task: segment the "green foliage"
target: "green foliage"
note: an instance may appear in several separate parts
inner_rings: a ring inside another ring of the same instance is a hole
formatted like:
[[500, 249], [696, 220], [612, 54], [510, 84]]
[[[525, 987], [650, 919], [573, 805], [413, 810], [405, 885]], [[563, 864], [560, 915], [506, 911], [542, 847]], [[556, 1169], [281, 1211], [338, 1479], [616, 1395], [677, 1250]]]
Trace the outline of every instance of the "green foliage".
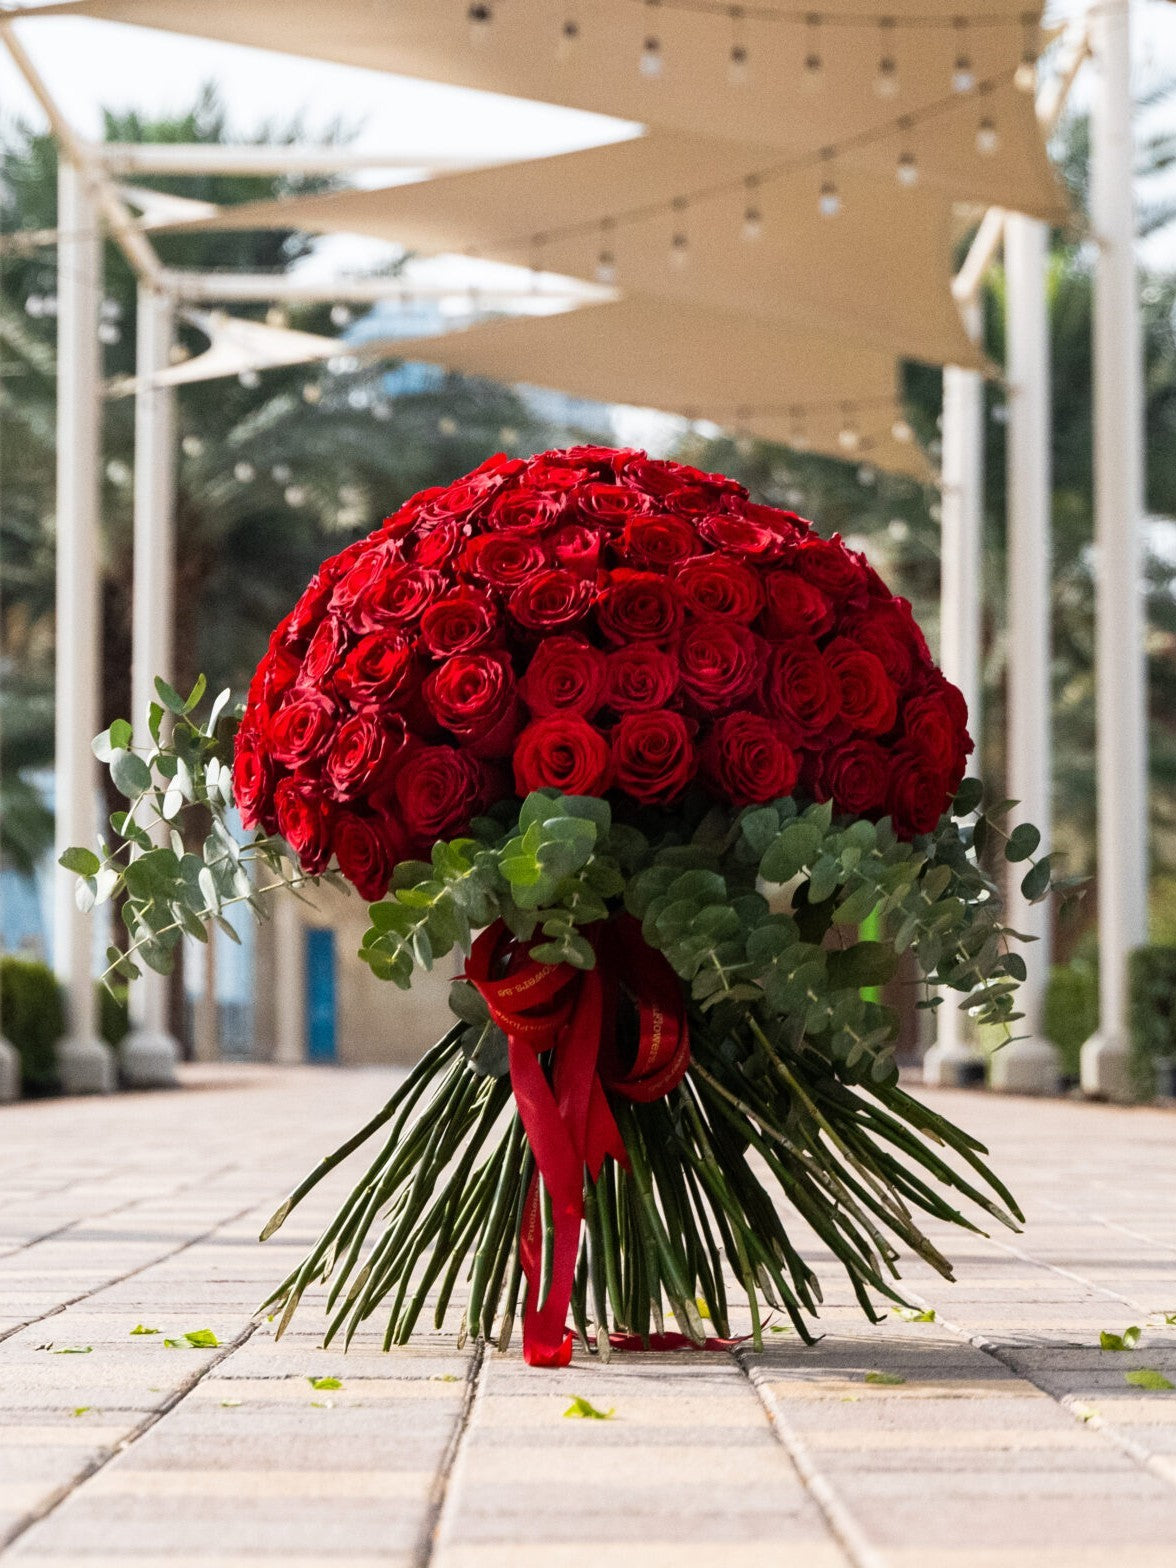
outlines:
[[1138, 1326], [1132, 1325], [1120, 1333], [1105, 1330], [1101, 1331], [1099, 1337], [1100, 1347], [1103, 1351], [1120, 1353], [1135, 1350], [1138, 1346], [1141, 1335], [1141, 1330]]
[[110, 986], [100, 984], [97, 988], [98, 1030], [101, 1038], [114, 1048], [119, 1046], [128, 1033], [130, 1025], [129, 1019], [128, 988], [125, 984]]
[[1176, 1060], [1176, 947], [1151, 945], [1134, 950], [1129, 959], [1129, 1001], [1133, 1066], [1139, 1092], [1146, 1096], [1155, 1092], [1155, 1075], [1157, 1064]]
[[1098, 993], [1097, 976], [1092, 968], [1073, 961], [1070, 965], [1057, 965], [1051, 969], [1044, 1000], [1043, 1025], [1047, 1037], [1060, 1051], [1065, 1075], [1076, 1079], [1079, 1073], [1081, 1046], [1096, 1031], [1098, 1023]]
[[0, 959], [0, 1028], [20, 1056], [22, 1081], [26, 1091], [47, 1092], [57, 1087], [56, 1043], [65, 1030], [65, 1012], [60, 987], [52, 971], [43, 963], [6, 956]]

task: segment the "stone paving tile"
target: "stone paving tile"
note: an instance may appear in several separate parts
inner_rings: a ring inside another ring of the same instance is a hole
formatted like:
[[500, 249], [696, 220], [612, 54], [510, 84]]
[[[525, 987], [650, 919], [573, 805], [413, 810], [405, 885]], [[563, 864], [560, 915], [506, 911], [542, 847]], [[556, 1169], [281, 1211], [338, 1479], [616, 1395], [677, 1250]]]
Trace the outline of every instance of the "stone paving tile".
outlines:
[[[789, 1224], [829, 1285], [816, 1348], [770, 1333], [762, 1355], [626, 1357], [545, 1374], [523, 1367], [517, 1348], [502, 1356], [479, 1357], [435, 1331], [384, 1357], [375, 1331], [349, 1353], [320, 1347], [314, 1299], [280, 1343], [253, 1310], [316, 1234], [344, 1182], [317, 1193], [266, 1249], [254, 1239], [285, 1189], [386, 1097], [393, 1078], [385, 1074], [213, 1069], [193, 1074], [203, 1091], [9, 1107], [0, 1112], [0, 1558], [51, 1568], [254, 1568], [260, 1560], [294, 1568], [673, 1568], [767, 1568], [1113, 1568], [1171, 1568], [1176, 1554], [1176, 1394], [1143, 1393], [1122, 1381], [1129, 1366], [1176, 1367], [1176, 1336], [1153, 1317], [1176, 1306], [1176, 1122], [1166, 1113], [955, 1095], [934, 1100], [986, 1140], [1030, 1218], [1025, 1235], [962, 1236], [935, 1222], [927, 1228], [956, 1262], [961, 1285], [946, 1285], [917, 1261], [904, 1269], [907, 1298], [936, 1308], [934, 1323], [865, 1322], [819, 1241]], [[1098, 1332], [1143, 1325], [1142, 1348], [1127, 1356], [1098, 1351]], [[222, 1342], [214, 1351], [165, 1350], [162, 1338], [209, 1326]], [[607, 1422], [564, 1420], [572, 1393], [616, 1412]], [[87, 1355], [55, 1357], [44, 1344], [93, 1346]], [[341, 1390], [313, 1390], [310, 1377], [339, 1377]], [[139, 1321], [165, 1334], [130, 1337]], [[869, 1370], [905, 1379], [867, 1384]]]

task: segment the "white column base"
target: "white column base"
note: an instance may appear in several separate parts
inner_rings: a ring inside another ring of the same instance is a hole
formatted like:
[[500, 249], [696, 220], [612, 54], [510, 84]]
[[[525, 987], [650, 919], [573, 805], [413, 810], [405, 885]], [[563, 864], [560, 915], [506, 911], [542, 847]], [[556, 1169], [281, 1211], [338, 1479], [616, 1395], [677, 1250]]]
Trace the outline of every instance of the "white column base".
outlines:
[[117, 1087], [114, 1054], [107, 1044], [96, 1037], [68, 1037], [59, 1042], [57, 1049], [58, 1070], [63, 1089], [68, 1094], [110, 1093]]
[[176, 1068], [180, 1055], [178, 1043], [168, 1032], [147, 1027], [138, 1027], [130, 1031], [121, 1042], [118, 1063], [120, 1077], [126, 1087], [137, 1089], [177, 1087], [178, 1082]]
[[1129, 1101], [1136, 1098], [1128, 1043], [1125, 1037], [1099, 1032], [1089, 1038], [1082, 1046], [1080, 1056], [1080, 1085], [1083, 1093], [1090, 1097], [1118, 1101]]
[[1061, 1058], [1057, 1048], [1050, 1042], [1041, 1038], [1032, 1037], [1017, 1040], [995, 1051], [991, 1059], [990, 1086], [1000, 1092], [1031, 1095], [1052, 1095], [1059, 1092], [1061, 1080]]
[[4, 1037], [0, 1035], [0, 1103], [13, 1102], [21, 1097], [21, 1070], [20, 1059], [14, 1047]]
[[961, 1042], [952, 1041], [945, 1044], [934, 1044], [928, 1050], [922, 1062], [923, 1082], [925, 1086], [962, 1088], [983, 1086], [985, 1076], [985, 1057], [972, 1046]]

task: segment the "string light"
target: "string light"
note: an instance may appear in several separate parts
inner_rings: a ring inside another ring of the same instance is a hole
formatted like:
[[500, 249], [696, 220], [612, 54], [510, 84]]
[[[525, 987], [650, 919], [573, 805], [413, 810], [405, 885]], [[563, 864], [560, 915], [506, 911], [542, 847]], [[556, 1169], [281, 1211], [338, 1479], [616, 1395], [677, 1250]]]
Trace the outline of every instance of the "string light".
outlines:
[[272, 328], [281, 329], [288, 327], [289, 321], [288, 314], [283, 307], [275, 305], [270, 307], [266, 312], [265, 321], [266, 325]]
[[256, 471], [253, 465], [247, 461], [239, 461], [234, 468], [234, 477], [239, 484], [250, 484], [256, 477]]
[[[652, 79], [662, 76], [663, 64], [660, 39], [655, 32], [649, 32], [643, 42], [639, 63], [641, 74]], [[652, 10], [657, 7], [659, 0], [646, 0], [647, 7]]]
[[249, 368], [240, 372], [237, 378], [239, 383], [243, 388], [251, 390], [257, 388], [260, 384], [261, 377], [257, 369]]
[[803, 64], [803, 80], [805, 87], [811, 90], [818, 90], [823, 83], [824, 63], [818, 46], [821, 17], [815, 13], [810, 13], [805, 20], [809, 40], [807, 52]]
[[192, 458], [196, 458], [202, 455], [205, 449], [204, 442], [199, 436], [192, 434], [184, 437], [181, 442], [181, 449], [184, 455]]
[[97, 331], [98, 338], [101, 343], [108, 346], [117, 345], [121, 340], [121, 330], [114, 322], [104, 321], [99, 324]]
[[748, 80], [748, 50], [742, 36], [742, 25], [744, 14], [742, 6], [731, 6], [729, 14], [731, 19], [734, 36], [729, 53], [728, 74], [730, 82], [734, 85], [742, 85]]
[[471, 44], [479, 45], [485, 42], [489, 35], [493, 19], [492, 5], [485, 3], [475, 3], [468, 7], [467, 16]]
[[790, 411], [790, 418], [788, 444], [796, 450], [802, 452], [807, 451], [810, 445], [804, 424], [804, 416], [803, 409], [798, 406], [794, 406]]
[[899, 417], [891, 424], [891, 436], [895, 441], [905, 444], [910, 443], [914, 438], [913, 428], [905, 418]]
[[899, 156], [896, 166], [896, 178], [900, 186], [906, 189], [911, 189], [918, 183], [919, 171], [915, 154], [908, 149], [903, 151]]
[[578, 23], [573, 17], [568, 17], [563, 22], [560, 31], [558, 50], [558, 54], [561, 59], [566, 59], [571, 55], [580, 36], [580, 28]]
[[1037, 73], [1036, 48], [1036, 21], [1033, 13], [1026, 13], [1023, 19], [1023, 34], [1022, 57], [1014, 76], [1014, 85], [1020, 92], [1029, 93], [1036, 91]]
[[877, 96], [886, 99], [894, 97], [899, 90], [899, 82], [897, 62], [889, 46], [889, 35], [894, 27], [894, 18], [880, 18], [879, 26], [883, 39], [883, 47], [878, 63], [874, 83], [874, 90]]
[[862, 444], [861, 434], [855, 420], [852, 405], [846, 403], [843, 407], [842, 424], [837, 437], [838, 444], [842, 450], [851, 453], [856, 452]]
[[595, 271], [596, 280], [602, 285], [611, 286], [617, 281], [617, 270], [615, 253], [612, 247], [612, 233], [616, 224], [610, 219], [604, 219], [601, 224], [601, 247], [598, 253]]
[[961, 35], [961, 44], [956, 56], [951, 79], [952, 91], [962, 94], [970, 92], [975, 85], [975, 75], [971, 58], [964, 45], [964, 35], [968, 24], [966, 18], [960, 17], [955, 20], [954, 25]]
[[332, 325], [341, 328], [347, 326], [353, 320], [353, 314], [349, 306], [343, 303], [337, 303], [332, 306], [329, 314]]
[[984, 156], [992, 156], [998, 151], [1000, 140], [996, 125], [992, 118], [986, 116], [980, 120], [977, 130], [975, 141], [977, 152]]
[[671, 235], [670, 260], [674, 266], [681, 268], [685, 266], [689, 258], [689, 238], [684, 225], [684, 219], [687, 203], [684, 198], [675, 198], [672, 204], [672, 209], [678, 216], [679, 225]]
[[[820, 188], [818, 205], [821, 216], [828, 218], [836, 217], [841, 211], [841, 198], [835, 181], [830, 171], [823, 181]], [[832, 159], [832, 150], [826, 149], [821, 155], [826, 160]]]
[[759, 182], [757, 176], [749, 176], [745, 183], [748, 197], [744, 211], [741, 234], [745, 241], [755, 241], [761, 237], [763, 224], [762, 212], [755, 197]]
[[292, 471], [287, 464], [276, 464], [271, 469], [271, 476], [275, 483], [283, 485], [288, 484], [292, 477]]
[[307, 496], [306, 488], [301, 485], [291, 484], [284, 489], [284, 499], [291, 508], [299, 508], [305, 503]]
[[322, 389], [317, 383], [309, 382], [302, 387], [301, 394], [303, 401], [310, 405], [317, 405], [322, 399]]

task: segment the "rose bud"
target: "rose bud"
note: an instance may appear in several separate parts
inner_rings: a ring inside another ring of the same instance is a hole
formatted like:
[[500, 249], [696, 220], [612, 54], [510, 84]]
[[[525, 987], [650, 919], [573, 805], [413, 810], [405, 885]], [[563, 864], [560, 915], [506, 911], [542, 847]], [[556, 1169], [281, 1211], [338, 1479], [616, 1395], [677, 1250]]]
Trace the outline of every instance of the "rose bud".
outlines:
[[396, 863], [402, 858], [402, 846], [390, 821], [386, 818], [364, 815], [344, 809], [335, 816], [332, 833], [333, 850], [340, 870], [366, 901], [377, 902], [385, 896]]
[[570, 626], [582, 620], [590, 608], [595, 590], [591, 581], [563, 568], [553, 568], [536, 574], [514, 590], [508, 604], [509, 613], [518, 625], [532, 632], [545, 633]]

